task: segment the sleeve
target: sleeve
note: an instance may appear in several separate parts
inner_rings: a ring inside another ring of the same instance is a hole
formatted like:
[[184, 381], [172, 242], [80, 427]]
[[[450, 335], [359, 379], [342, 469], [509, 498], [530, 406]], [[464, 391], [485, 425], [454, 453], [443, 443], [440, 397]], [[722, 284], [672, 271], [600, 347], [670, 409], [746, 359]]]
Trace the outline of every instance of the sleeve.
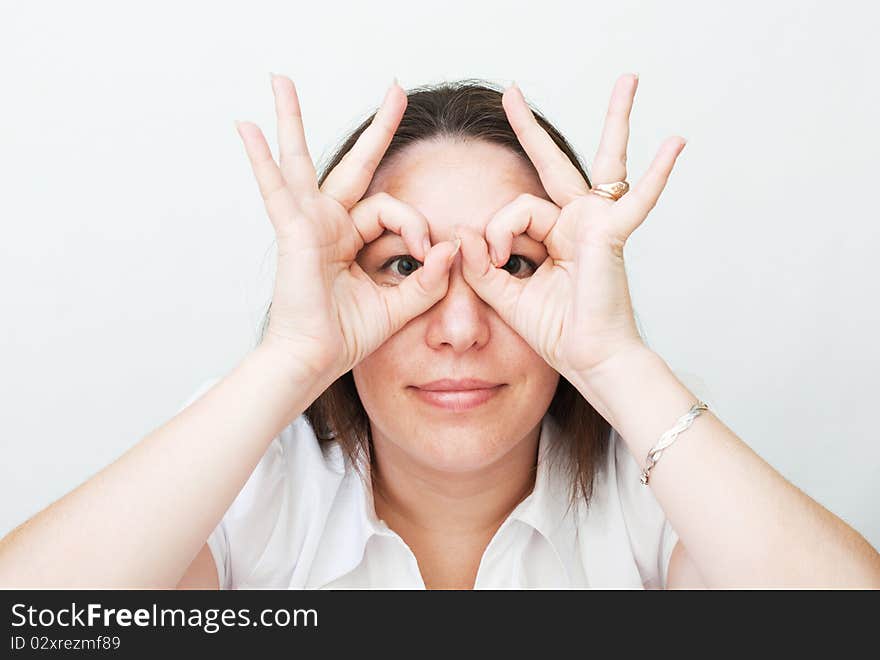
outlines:
[[668, 520], [650, 488], [640, 484], [640, 465], [629, 452], [622, 438], [613, 430], [613, 448], [616, 464], [617, 486], [632, 551], [644, 587], [650, 589], [664, 589], [667, 582], [669, 559], [678, 540], [678, 535]]
[[[213, 558], [217, 572], [220, 589], [231, 589], [229, 562], [230, 558], [228, 538], [224, 521], [225, 516], [211, 533], [206, 541]], [[215, 377], [204, 380], [176, 411], [175, 416], [179, 414], [206, 393], [222, 378]]]
[[658, 568], [660, 577], [659, 588], [666, 589], [668, 582], [668, 571], [671, 555], [679, 539], [678, 535], [668, 520], [665, 520], [661, 536], [659, 557], [660, 555], [660, 564]]
[[214, 561], [218, 577], [219, 589], [224, 590], [228, 590], [232, 588], [230, 577], [231, 572], [229, 567], [230, 559], [229, 545], [228, 538], [224, 522], [225, 516], [211, 533], [206, 541]]
[[[654, 496], [653, 491], [637, 482], [641, 473], [638, 463], [630, 453], [620, 436], [613, 430], [618, 452], [618, 461], [626, 464], [617, 474], [625, 474], [626, 482], [618, 485], [636, 516], [642, 521], [636, 524], [640, 531], [631, 530], [631, 537], [639, 547], [633, 547], [646, 588], [665, 589], [669, 579], [669, 562], [678, 540], [678, 535]], [[676, 369], [672, 372], [700, 401], [705, 401], [714, 412], [718, 412], [712, 392], [702, 378], [690, 372]], [[651, 556], [657, 558], [652, 563]]]
[[281, 445], [276, 437], [271, 443], [251, 474], [207, 540], [208, 545], [214, 558], [221, 589], [250, 588], [251, 579], [265, 555], [281, 514], [287, 506], [285, 494], [288, 486]]

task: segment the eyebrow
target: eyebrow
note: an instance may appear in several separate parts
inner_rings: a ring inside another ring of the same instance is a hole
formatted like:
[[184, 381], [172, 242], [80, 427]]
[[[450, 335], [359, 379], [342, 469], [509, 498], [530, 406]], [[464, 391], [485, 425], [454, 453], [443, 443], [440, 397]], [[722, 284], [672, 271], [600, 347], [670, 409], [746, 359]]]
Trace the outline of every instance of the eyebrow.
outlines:
[[[403, 237], [400, 235], [388, 229], [385, 229], [382, 234], [371, 242], [366, 244], [363, 249], [367, 249], [378, 241], [387, 237], [394, 237], [403, 242]], [[529, 246], [536, 245], [541, 246], [541, 242], [534, 239], [526, 234], [519, 234], [513, 238], [513, 243], [525, 243]]]
[[373, 252], [374, 249], [378, 249], [378, 242], [389, 237], [395, 237], [402, 242], [402, 236], [401, 236], [390, 230], [385, 229], [382, 234], [372, 241], [364, 244], [359, 253], [362, 255], [366, 255]]
[[388, 229], [385, 229], [377, 238], [364, 245], [363, 250], [368, 249], [379, 241], [388, 237], [394, 237], [402, 241], [403, 237]]

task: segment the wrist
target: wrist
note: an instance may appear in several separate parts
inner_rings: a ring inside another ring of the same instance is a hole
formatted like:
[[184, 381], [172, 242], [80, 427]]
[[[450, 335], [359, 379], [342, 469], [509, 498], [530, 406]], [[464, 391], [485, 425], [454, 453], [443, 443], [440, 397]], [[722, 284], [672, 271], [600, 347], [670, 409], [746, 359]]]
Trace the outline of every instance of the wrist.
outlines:
[[660, 371], [668, 370], [668, 366], [659, 354], [640, 342], [622, 349], [588, 371], [575, 373], [570, 381], [599, 413], [616, 429], [619, 422], [616, 418], [615, 411], [618, 402], [628, 394], [634, 394], [639, 387], [646, 385], [648, 380], [654, 380]]
[[695, 397], [678, 379], [670, 367], [660, 355], [643, 345], [618, 353], [585, 376], [573, 383], [594, 408], [621, 436], [641, 467], [646, 454], [654, 445], [662, 432], [666, 430], [694, 404]]
[[639, 368], [640, 365], [658, 360], [662, 361], [659, 355], [640, 341], [628, 344], [620, 348], [608, 357], [588, 370], [575, 372], [570, 380], [577, 386], [586, 388], [592, 391], [601, 391], [602, 388], [610, 386], [623, 372]]
[[287, 342], [267, 334], [258, 346], [252, 350], [246, 359], [254, 364], [272, 380], [282, 386], [290, 386], [299, 391], [305, 389], [314, 392], [314, 398], [330, 386], [339, 376], [333, 366], [319, 355], [293, 346]]
[[289, 373], [294, 374], [302, 378], [327, 379], [329, 375], [338, 371], [335, 362], [337, 356], [331, 355], [318, 343], [291, 338], [274, 332], [269, 327], [264, 334], [257, 348], [274, 362]]

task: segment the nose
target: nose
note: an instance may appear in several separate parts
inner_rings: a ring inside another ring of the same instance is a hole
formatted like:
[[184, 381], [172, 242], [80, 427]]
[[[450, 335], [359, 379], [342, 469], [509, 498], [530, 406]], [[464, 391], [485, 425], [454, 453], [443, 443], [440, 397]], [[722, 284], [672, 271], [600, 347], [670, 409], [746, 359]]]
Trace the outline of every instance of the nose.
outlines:
[[450, 268], [448, 289], [445, 296], [427, 311], [429, 318], [426, 340], [429, 346], [440, 351], [449, 345], [457, 353], [462, 353], [472, 348], [482, 348], [490, 338], [490, 317], [493, 309], [481, 299], [464, 279], [460, 252]]

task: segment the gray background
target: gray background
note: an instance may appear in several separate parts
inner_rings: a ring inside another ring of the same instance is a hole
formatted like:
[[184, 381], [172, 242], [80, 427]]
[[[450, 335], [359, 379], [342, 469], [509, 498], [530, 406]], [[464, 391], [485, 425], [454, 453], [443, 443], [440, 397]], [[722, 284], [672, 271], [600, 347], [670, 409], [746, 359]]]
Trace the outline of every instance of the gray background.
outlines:
[[72, 3], [5, 2], [0, 21], [0, 64], [4, 98], [0, 117], [0, 274], [3, 290], [0, 369], [0, 535], [9, 530], [101, 469], [172, 415], [203, 381], [228, 372], [252, 346], [272, 287], [274, 239], [233, 120], [257, 121], [274, 145], [275, 129], [269, 70], [291, 75], [299, 88], [311, 152], [318, 161], [379, 102], [394, 75], [406, 86], [474, 76], [505, 85], [515, 78], [530, 101], [566, 134], [588, 163], [595, 153], [612, 85], [622, 72], [640, 73], [629, 149], [630, 181], [640, 178], [664, 138], [678, 134], [689, 140], [657, 207], [633, 236], [626, 252], [634, 302], [646, 339], [693, 388], [712, 402], [725, 422], [784, 476], [880, 546], [880, 448], [876, 428], [879, 235], [876, 210], [878, 129], [876, 9], [864, 1], [832, 6], [817, 2], [704, 3], [700, 2], [505, 2], [385, 3]]

